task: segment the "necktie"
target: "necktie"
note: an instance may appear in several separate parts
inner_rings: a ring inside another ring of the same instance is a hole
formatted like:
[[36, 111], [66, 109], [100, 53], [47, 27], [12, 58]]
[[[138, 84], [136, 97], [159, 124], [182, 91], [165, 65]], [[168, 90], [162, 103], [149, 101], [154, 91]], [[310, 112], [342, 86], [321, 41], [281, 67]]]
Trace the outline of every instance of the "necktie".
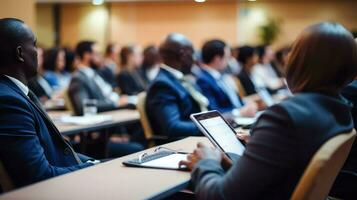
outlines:
[[75, 151], [73, 149], [71, 145], [65, 140], [56, 127], [53, 123], [51, 119], [47, 114], [41, 103], [34, 93], [30, 90], [29, 91], [28, 96], [29, 98], [32, 102], [37, 108], [40, 112], [45, 118], [46, 120], [49, 124], [51, 126], [57, 131], [59, 135], [65, 144], [67, 148], [69, 148], [71, 152], [76, 160], [78, 164], [82, 164], [82, 162]]
[[207, 98], [201, 94], [189, 80], [188, 81], [186, 77], [184, 77], [180, 80], [182, 85], [196, 102], [199, 106], [201, 111], [203, 112], [208, 110], [209, 102]]
[[226, 84], [226, 83], [223, 78], [223, 76], [221, 76], [217, 81], [217, 83], [219, 86], [224, 92], [228, 97], [235, 108], [243, 107], [242, 106], [242, 105], [235, 90], [233, 88]]

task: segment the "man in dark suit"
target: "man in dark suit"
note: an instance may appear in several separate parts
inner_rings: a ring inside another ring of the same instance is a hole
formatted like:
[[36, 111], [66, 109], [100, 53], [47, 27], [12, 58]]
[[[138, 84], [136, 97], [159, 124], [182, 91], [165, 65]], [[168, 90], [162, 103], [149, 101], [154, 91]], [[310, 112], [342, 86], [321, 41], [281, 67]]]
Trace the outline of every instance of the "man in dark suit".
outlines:
[[223, 41], [219, 40], [212, 40], [205, 43], [202, 48], [202, 57], [203, 65], [197, 77], [197, 84], [201, 89], [202, 93], [209, 99], [209, 108], [212, 110], [217, 110], [224, 113], [228, 112], [233, 114], [235, 116], [254, 117], [257, 110], [257, 105], [253, 102], [246, 104], [244, 104], [240, 97], [233, 86], [227, 81], [227, 77], [226, 77], [220, 72], [224, 71], [227, 66], [230, 55], [230, 49]]
[[0, 64], [0, 159], [10, 176], [15, 187], [19, 187], [87, 167], [93, 165], [89, 158], [80, 155], [73, 151], [72, 147], [62, 136], [44, 111], [35, 95], [28, 89], [27, 84], [32, 77], [36, 76], [37, 70], [37, 65], [36, 38], [29, 27], [19, 20], [6, 18], [7, 19], [0, 19]]
[[113, 110], [117, 108], [121, 105], [127, 104], [126, 97], [120, 98], [118, 94], [114, 92], [110, 84], [104, 81], [102, 77], [93, 69], [92, 70], [91, 65], [95, 64], [99, 58], [98, 57], [99, 51], [95, 42], [91, 41], [83, 41], [78, 44], [76, 48], [76, 52], [80, 59], [80, 63], [78, 67], [78, 70], [73, 77], [70, 83], [68, 90], [68, 95], [76, 115], [83, 115], [83, 99], [93, 99], [97, 100], [97, 106], [98, 112]]
[[146, 103], [146, 111], [153, 130], [155, 134], [168, 136], [172, 138], [200, 134], [194, 123], [189, 119], [190, 114], [206, 110], [208, 105], [208, 101], [198, 90], [195, 86], [185, 78], [185, 74], [189, 74], [193, 63], [193, 50], [192, 43], [184, 36], [180, 34], [174, 33], [169, 35], [161, 45], [159, 50], [163, 63], [159, 72], [148, 91]]

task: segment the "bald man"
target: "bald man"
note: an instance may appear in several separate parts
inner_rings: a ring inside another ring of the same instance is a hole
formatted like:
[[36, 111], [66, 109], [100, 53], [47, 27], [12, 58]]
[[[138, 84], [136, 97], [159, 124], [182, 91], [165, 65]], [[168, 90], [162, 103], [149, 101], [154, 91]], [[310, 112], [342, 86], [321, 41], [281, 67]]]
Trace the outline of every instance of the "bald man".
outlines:
[[[23, 22], [17, 19], [7, 18], [5, 19], [0, 19], [0, 161], [12, 180], [9, 184], [15, 187], [19, 187], [60, 175], [90, 166], [94, 164], [89, 158], [74, 152], [71, 146], [63, 137], [42, 108], [38, 100], [32, 92], [27, 88], [27, 82], [37, 74], [37, 62], [36, 39], [30, 28]], [[3, 180], [1, 178], [0, 185], [4, 185]]]
[[198, 88], [187, 79], [186, 75], [190, 73], [194, 61], [193, 56], [194, 51], [192, 44], [184, 35], [173, 33], [166, 37], [160, 46], [159, 51], [163, 63], [160, 68], [160, 71], [148, 90], [146, 104], [146, 111], [151, 125], [155, 134], [166, 136], [170, 138], [178, 138], [186, 136], [192, 136], [201, 134], [190, 119], [190, 114], [206, 110], [208, 105], [208, 100], [200, 93]]

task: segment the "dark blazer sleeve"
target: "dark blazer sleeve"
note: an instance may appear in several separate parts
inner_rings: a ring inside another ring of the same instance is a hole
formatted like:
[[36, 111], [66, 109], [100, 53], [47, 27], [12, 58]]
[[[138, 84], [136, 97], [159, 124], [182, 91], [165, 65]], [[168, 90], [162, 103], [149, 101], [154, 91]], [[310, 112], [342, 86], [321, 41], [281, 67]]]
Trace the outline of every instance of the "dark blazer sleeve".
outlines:
[[26, 102], [20, 100], [13, 97], [3, 97], [0, 101], [0, 155], [3, 162], [10, 175], [18, 182], [25, 184], [27, 184], [43, 180], [83, 168], [93, 165], [91, 163], [86, 163], [69, 167], [60, 167], [51, 165], [46, 158], [42, 145], [48, 145], [42, 143], [36, 133], [36, 124], [34, 120], [34, 117], [29, 106]]
[[188, 120], [182, 120], [180, 115], [179, 102], [177, 102], [176, 95], [170, 87], [164, 84], [157, 83], [152, 86], [148, 95], [147, 102], [147, 112], [153, 116], [157, 117], [160, 123], [161, 129], [164, 133], [171, 137], [176, 137], [198, 135], [199, 133], [197, 128], [192, 121]]
[[266, 111], [259, 119], [253, 130], [253, 135], [250, 142], [246, 145], [246, 150], [242, 157], [236, 162], [226, 174], [219, 163], [213, 160], [202, 160], [197, 164], [192, 173], [192, 180], [196, 188], [196, 194], [199, 199], [259, 199], [261, 195], [274, 188], [284, 177], [288, 173], [288, 169], [294, 166], [295, 160], [294, 150], [295, 145], [294, 140], [282, 134], [293, 132], [292, 124], [288, 114], [281, 108], [275, 106]]
[[[77, 78], [73, 78], [69, 86], [68, 91], [69, 98], [76, 114], [77, 115], [82, 115], [83, 113], [83, 105], [82, 103], [84, 99], [90, 99], [90, 96], [86, 90], [83, 83]], [[113, 102], [110, 101], [105, 99], [97, 99], [97, 106], [98, 112], [102, 112], [116, 109], [116, 107]]]
[[[209, 101], [209, 109], [212, 110], [217, 110], [222, 113], [231, 112], [232, 110], [232, 108], [222, 108], [222, 106], [220, 106], [220, 104], [218, 100], [217, 94], [211, 86], [205, 81], [201, 79], [198, 79], [197, 81], [197, 85], [200, 87], [201, 91], [200, 91]], [[224, 95], [226, 94], [221, 94]]]

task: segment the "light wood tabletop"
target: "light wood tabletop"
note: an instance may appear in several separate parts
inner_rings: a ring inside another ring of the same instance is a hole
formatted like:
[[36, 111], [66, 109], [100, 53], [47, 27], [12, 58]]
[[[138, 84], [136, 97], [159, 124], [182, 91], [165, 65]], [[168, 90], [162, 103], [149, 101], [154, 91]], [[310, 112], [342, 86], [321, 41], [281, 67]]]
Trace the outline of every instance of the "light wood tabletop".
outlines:
[[[61, 176], [25, 187], [5, 194], [0, 196], [0, 200], [20, 199], [31, 200], [42, 200], [46, 199], [61, 200], [76, 200], [80, 199], [93, 200], [100, 200], [123, 199], [127, 200], [148, 199], [161, 199], [181, 190], [187, 187], [190, 179], [190, 173], [182, 171], [140, 168], [124, 167], [122, 162], [136, 157], [145, 152], [152, 153], [156, 147], [134, 154], [120, 158], [85, 169]], [[175, 150], [187, 152], [191, 152], [195, 149], [197, 142], [202, 142], [208, 145], [212, 144], [204, 137], [190, 137], [178, 141], [163, 145], [162, 146]]]
[[48, 115], [53, 119], [56, 126], [63, 135], [68, 135], [75, 134], [87, 131], [96, 131], [121, 125], [125, 125], [130, 123], [137, 122], [140, 120], [140, 113], [136, 110], [124, 109], [119, 110], [111, 111], [99, 113], [101, 115], [107, 115], [112, 117], [112, 120], [100, 123], [87, 125], [80, 125], [64, 124], [55, 119], [57, 119], [62, 116], [69, 115], [70, 115], [70, 111], [50, 111], [49, 110]]

